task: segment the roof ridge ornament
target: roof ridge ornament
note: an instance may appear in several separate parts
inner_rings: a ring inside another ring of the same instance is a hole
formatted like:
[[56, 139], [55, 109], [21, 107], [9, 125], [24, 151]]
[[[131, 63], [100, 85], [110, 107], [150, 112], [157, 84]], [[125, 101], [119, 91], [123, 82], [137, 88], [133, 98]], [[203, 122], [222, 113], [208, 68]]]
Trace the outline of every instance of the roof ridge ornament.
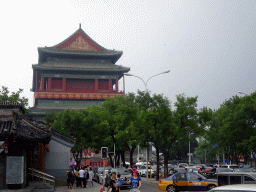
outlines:
[[79, 23], [79, 29], [81, 29], [81, 23]]

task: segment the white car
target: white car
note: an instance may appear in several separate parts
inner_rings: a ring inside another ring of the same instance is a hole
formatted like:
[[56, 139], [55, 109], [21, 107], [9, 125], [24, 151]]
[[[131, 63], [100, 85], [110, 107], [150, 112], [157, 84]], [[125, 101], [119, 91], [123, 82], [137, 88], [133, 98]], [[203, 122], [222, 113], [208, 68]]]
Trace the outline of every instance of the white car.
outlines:
[[[147, 163], [145, 162], [138, 162], [137, 161], [136, 166], [146, 166]], [[148, 167], [150, 165], [149, 161], [148, 163]]]
[[237, 192], [247, 192], [256, 191], [256, 184], [241, 184], [237, 185], [229, 185], [213, 188], [215, 189], [210, 190], [210, 192], [227, 192], [231, 191], [232, 192], [232, 191]]
[[[141, 176], [145, 176], [146, 178], [146, 173], [147, 171], [146, 166], [142, 166], [139, 170], [138, 168], [138, 171], [140, 175]], [[153, 168], [152, 170], [151, 168], [151, 174], [155, 173], [154, 172]], [[150, 173], [150, 167], [148, 167], [148, 173]]]
[[224, 168], [228, 168], [232, 170], [233, 171], [235, 169], [239, 169], [239, 166], [237, 165], [223, 165], [220, 167]]

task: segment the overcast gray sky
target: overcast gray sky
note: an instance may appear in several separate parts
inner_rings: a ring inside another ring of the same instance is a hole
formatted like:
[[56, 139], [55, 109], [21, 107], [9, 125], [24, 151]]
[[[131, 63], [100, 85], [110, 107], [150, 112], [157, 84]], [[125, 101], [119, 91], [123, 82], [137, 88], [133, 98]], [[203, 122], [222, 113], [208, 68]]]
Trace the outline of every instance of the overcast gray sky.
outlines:
[[[217, 109], [223, 101], [242, 91], [249, 94], [256, 90], [256, 56], [255, 52], [256, 48], [256, 1], [252, 0], [147, 0], [65, 0], [0, 1], [1, 34], [1, 62], [0, 85], [8, 86], [11, 91], [17, 91], [19, 87], [24, 89], [24, 96], [29, 97], [29, 105], [33, 107], [33, 92], [29, 92], [32, 87], [32, 64], [38, 63], [38, 56], [37, 47], [52, 46], [62, 41], [78, 29], [80, 22], [84, 31], [99, 44], [108, 49], [123, 50], [123, 56], [116, 64], [132, 68], [130, 73], [141, 77], [146, 81], [149, 77], [171, 69], [170, 73], [152, 78], [148, 83], [148, 89], [153, 93], [162, 93], [174, 103], [176, 94], [184, 93], [190, 97], [198, 96], [198, 109], [204, 106]], [[137, 92], [137, 89], [144, 90], [144, 85], [140, 79], [133, 77], [125, 77], [126, 92]], [[120, 81], [120, 89], [122, 89], [122, 81]]]

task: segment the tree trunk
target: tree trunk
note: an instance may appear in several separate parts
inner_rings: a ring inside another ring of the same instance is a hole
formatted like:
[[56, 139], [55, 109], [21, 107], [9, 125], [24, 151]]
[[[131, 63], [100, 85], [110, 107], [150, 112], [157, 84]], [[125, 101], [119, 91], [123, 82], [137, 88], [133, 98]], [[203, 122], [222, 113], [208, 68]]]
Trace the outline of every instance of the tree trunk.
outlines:
[[112, 155], [110, 153], [108, 154], [109, 156], [111, 167], [115, 167], [113, 165]]
[[164, 178], [167, 178], [168, 176], [168, 155], [169, 151], [167, 150], [168, 151], [163, 151], [164, 157]]
[[160, 180], [159, 179], [159, 150], [158, 146], [155, 146], [156, 150], [157, 162], [157, 166], [156, 177], [156, 181]]
[[130, 151], [130, 165], [132, 168], [133, 164], [133, 154], [136, 147], [133, 147], [132, 145], [132, 149]]
[[125, 167], [125, 151], [121, 151], [121, 156], [123, 164], [123, 167]]
[[119, 166], [120, 162], [120, 151], [118, 151], [117, 155], [117, 159], [116, 166]]
[[80, 165], [82, 156], [82, 151], [78, 151], [80, 152], [75, 152], [74, 151], [73, 156], [75, 160], [77, 165], [75, 166], [78, 166], [80, 169]]

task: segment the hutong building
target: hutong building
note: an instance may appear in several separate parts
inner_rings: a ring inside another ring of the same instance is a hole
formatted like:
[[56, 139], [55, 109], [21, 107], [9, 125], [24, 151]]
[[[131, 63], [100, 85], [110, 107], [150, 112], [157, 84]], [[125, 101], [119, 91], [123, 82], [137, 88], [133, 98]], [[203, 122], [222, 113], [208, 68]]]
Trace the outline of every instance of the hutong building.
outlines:
[[62, 111], [65, 109], [83, 109], [91, 105], [101, 105], [105, 98], [110, 97], [114, 97], [120, 95], [124, 95], [124, 88], [120, 92], [118, 86], [118, 81], [122, 78], [124, 73], [129, 71], [131, 69], [115, 64], [122, 55], [122, 51], [109, 50], [99, 45], [93, 40], [82, 30], [80, 25], [79, 29], [64, 41], [52, 47], [38, 47], [39, 57], [38, 64], [33, 65], [33, 81], [32, 90], [34, 92], [34, 106], [30, 111], [30, 115], [33, 120], [42, 120], [46, 112], [54, 111], [55, 112]]
[[50, 129], [46, 126], [39, 126], [25, 118], [24, 113], [24, 108], [18, 103], [0, 102], [0, 189], [7, 188], [14, 186], [21, 188], [23, 188], [28, 185], [29, 168], [31, 168], [44, 172], [45, 168], [45, 147], [50, 141], [51, 134]]
[[0, 190], [6, 188], [24, 188], [35, 179], [40, 178], [41, 181], [50, 181], [54, 183], [54, 179], [52, 181], [47, 178], [45, 173], [51, 174], [50, 178], [66, 178], [66, 171], [69, 165], [70, 159], [70, 149], [75, 145], [75, 140], [65, 136], [53, 130], [45, 122], [37, 122], [28, 120], [24, 115], [24, 109], [19, 102], [0, 102]]

